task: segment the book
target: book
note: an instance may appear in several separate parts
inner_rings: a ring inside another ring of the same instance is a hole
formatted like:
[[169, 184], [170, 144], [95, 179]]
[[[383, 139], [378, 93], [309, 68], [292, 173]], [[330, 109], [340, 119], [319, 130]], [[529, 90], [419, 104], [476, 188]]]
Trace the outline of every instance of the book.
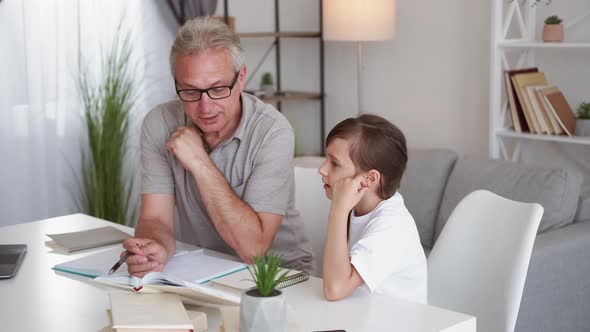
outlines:
[[196, 284], [204, 284], [214, 279], [242, 270], [246, 269], [246, 265], [242, 263], [212, 255], [202, 250], [196, 250], [177, 254], [171, 258], [162, 272], [151, 272], [140, 278], [126, 274], [103, 275], [98, 277], [106, 281], [131, 286], [136, 289], [146, 285], [164, 285], [192, 287]]
[[575, 134], [576, 119], [575, 115], [561, 91], [557, 91], [545, 95], [550, 108], [555, 115], [558, 121], [568, 136], [574, 136]]
[[532, 68], [527, 68], [511, 70], [506, 70], [504, 73], [504, 80], [506, 91], [507, 98], [509, 103], [511, 118], [512, 119], [515, 131], [520, 133], [523, 132], [529, 132], [529, 128], [522, 107], [518, 98], [516, 89], [512, 82], [512, 77], [517, 74], [527, 73], [538, 72], [538, 67]]
[[548, 114], [545, 111], [545, 110], [539, 102], [536, 93], [537, 89], [549, 87], [546, 85], [531, 85], [529, 86], [525, 86], [526, 91], [531, 104], [531, 108], [537, 117], [543, 134], [553, 134], [553, 129], [552, 129]]
[[103, 227], [76, 232], [53, 234], [45, 234], [53, 240], [46, 243], [51, 247], [55, 247], [69, 253], [70, 252], [99, 247], [123, 242], [127, 238], [131, 237], [131, 235], [112, 226]]
[[[80, 258], [64, 262], [56, 265], [52, 267], [53, 270], [75, 274], [87, 277], [94, 278], [107, 274], [115, 262], [119, 260], [120, 254], [125, 250], [121, 247], [114, 247], [87, 255]], [[123, 264], [117, 271], [116, 274], [128, 274], [127, 265]]]
[[[207, 317], [205, 313], [200, 311], [190, 310], [185, 308], [189, 318], [193, 325], [193, 332], [204, 332], [208, 331], [208, 326]], [[106, 312], [109, 324], [97, 332], [120, 332], [120, 330], [112, 328], [112, 311], [109, 309], [107, 309]], [[147, 332], [155, 331], [160, 332], [173, 332], [170, 330], [148, 330]]]
[[565, 133], [558, 122], [556, 117], [550, 109], [547, 103], [548, 103], [542, 91], [546, 91], [548, 93], [559, 91], [556, 86], [548, 86], [548, 87], [536, 89], [536, 95], [537, 101], [539, 105], [544, 111], [547, 115], [549, 119], [550, 125], [554, 134], [561, 135]]
[[140, 294], [117, 292], [111, 292], [109, 296], [111, 307], [112, 328], [119, 332], [152, 331], [186, 332], [193, 331], [194, 327], [181, 301], [180, 297], [174, 294]]
[[225, 257], [226, 256], [202, 249], [177, 253], [169, 261], [162, 272], [151, 272], [140, 278], [129, 275], [126, 264], [122, 265], [116, 273], [108, 276], [108, 272], [123, 250], [122, 248], [111, 248], [111, 249], [60, 264], [55, 265], [53, 269], [57, 271], [66, 272], [93, 278], [93, 282], [113, 287], [147, 293], [154, 292], [166, 292], [178, 294], [188, 303], [199, 305], [232, 305], [239, 304], [240, 296], [236, 294], [214, 288], [208, 285], [211, 280], [247, 269], [245, 264]]
[[521, 104], [531, 133], [542, 134], [543, 132], [538, 118], [531, 105], [531, 102], [525, 87], [532, 85], [548, 85], [543, 72], [534, 72], [532, 73], [527, 73], [517, 74], [512, 77], [514, 85], [516, 89], [518, 98]]
[[[251, 289], [255, 287], [255, 284], [248, 270], [244, 270], [231, 274], [212, 280], [211, 284], [213, 287], [223, 289], [232, 292], [237, 292], [239, 295], [243, 291]], [[304, 271], [290, 270], [288, 273], [286, 278], [281, 282], [276, 284], [275, 288], [282, 289], [309, 279], [309, 273]]]

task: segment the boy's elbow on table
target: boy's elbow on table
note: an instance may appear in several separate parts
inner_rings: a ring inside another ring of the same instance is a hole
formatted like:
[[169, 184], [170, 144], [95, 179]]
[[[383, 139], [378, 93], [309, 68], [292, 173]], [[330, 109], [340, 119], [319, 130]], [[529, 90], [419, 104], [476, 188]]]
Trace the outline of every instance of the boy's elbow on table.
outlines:
[[329, 301], [337, 301], [342, 299], [349, 295], [351, 293], [347, 288], [345, 285], [334, 283], [324, 283], [324, 288], [323, 286], [324, 293], [324, 297]]

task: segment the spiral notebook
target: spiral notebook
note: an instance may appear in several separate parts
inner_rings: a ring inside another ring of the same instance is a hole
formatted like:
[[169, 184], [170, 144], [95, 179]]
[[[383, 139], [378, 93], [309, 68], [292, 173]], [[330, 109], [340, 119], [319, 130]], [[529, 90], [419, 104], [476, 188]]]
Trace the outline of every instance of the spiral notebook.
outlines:
[[[215, 279], [210, 282], [214, 288], [218, 288], [226, 290], [226, 291], [239, 292], [253, 288], [255, 284], [250, 274], [247, 269]], [[281, 289], [308, 280], [310, 276], [307, 272], [301, 271], [291, 270], [288, 274], [286, 279], [276, 285], [276, 288]]]

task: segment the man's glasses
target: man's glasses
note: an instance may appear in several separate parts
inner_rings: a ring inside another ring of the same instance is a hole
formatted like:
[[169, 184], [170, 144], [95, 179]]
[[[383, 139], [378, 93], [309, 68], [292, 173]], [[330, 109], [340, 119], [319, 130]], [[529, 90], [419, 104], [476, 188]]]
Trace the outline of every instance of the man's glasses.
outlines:
[[229, 86], [219, 86], [213, 87], [206, 89], [185, 89], [179, 90], [177, 86], [177, 82], [175, 80], [175, 86], [176, 92], [180, 99], [185, 102], [193, 102], [198, 101], [202, 98], [202, 94], [205, 93], [209, 96], [209, 98], [214, 100], [228, 98], [231, 94], [231, 92], [237, 81], [239, 75], [239, 71], [237, 71], [233, 80]]

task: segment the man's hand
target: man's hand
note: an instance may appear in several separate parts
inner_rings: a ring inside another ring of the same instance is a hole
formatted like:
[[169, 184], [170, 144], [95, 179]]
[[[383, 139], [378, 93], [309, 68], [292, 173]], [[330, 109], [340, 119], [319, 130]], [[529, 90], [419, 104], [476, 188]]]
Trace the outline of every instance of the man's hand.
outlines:
[[332, 206], [338, 209], [341, 209], [345, 211], [351, 211], [357, 203], [361, 200], [368, 190], [368, 186], [364, 175], [360, 174], [358, 176], [343, 179], [334, 184], [332, 196]]
[[185, 169], [189, 170], [204, 157], [208, 155], [204, 146], [203, 139], [196, 128], [187, 126], [181, 126], [172, 134], [165, 147], [179, 160]]
[[[123, 246], [127, 251], [133, 254], [126, 260], [129, 274], [138, 277], [142, 277], [146, 274], [153, 271], [162, 271], [168, 259], [168, 254], [164, 246], [154, 240], [142, 238], [130, 238], [124, 241]], [[122, 252], [121, 255], [122, 256], [127, 252]]]

